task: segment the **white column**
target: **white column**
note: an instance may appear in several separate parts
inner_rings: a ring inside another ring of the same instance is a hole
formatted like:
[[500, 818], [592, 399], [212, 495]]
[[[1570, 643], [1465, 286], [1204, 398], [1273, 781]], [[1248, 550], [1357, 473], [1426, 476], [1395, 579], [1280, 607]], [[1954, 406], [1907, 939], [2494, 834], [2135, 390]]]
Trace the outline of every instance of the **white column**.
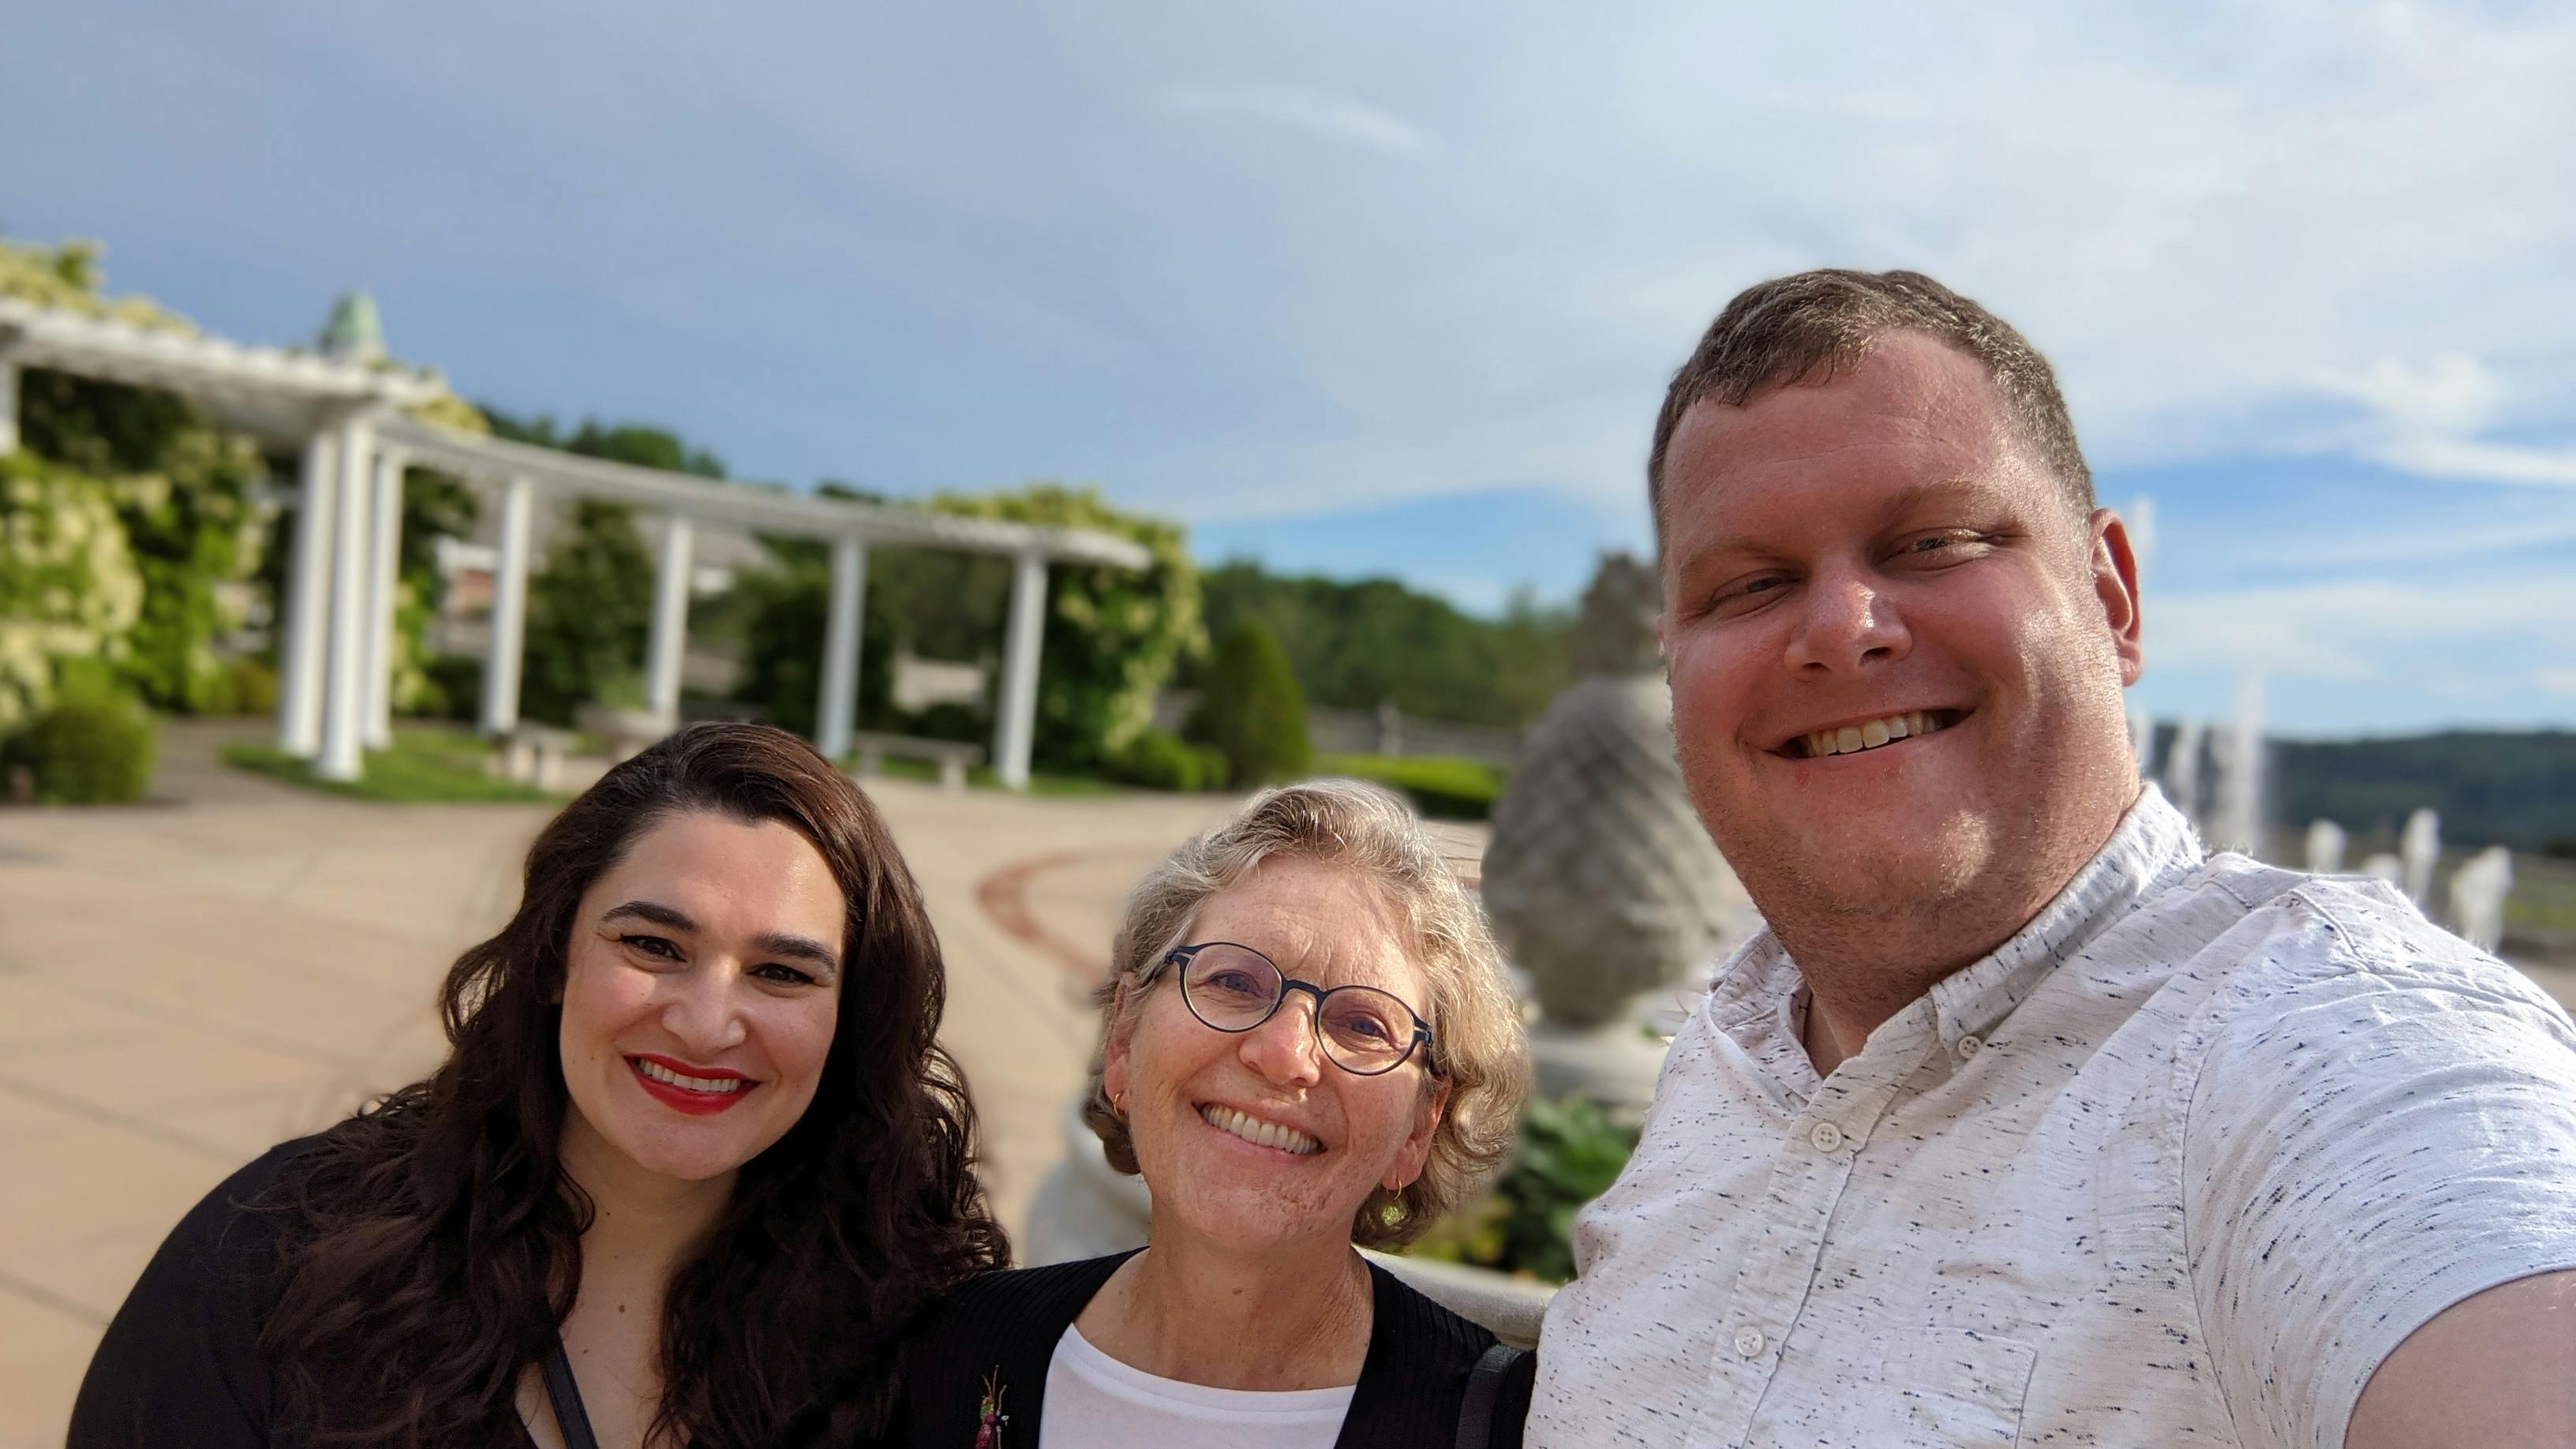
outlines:
[[524, 632], [533, 486], [525, 477], [512, 477], [503, 490], [489, 642], [483, 685], [482, 728], [487, 735], [505, 733], [517, 725], [521, 659]]
[[0, 359], [0, 456], [16, 450], [20, 440], [17, 409], [19, 369], [17, 365], [4, 359]]
[[865, 542], [854, 535], [834, 540], [827, 631], [819, 698], [816, 743], [821, 753], [836, 762], [849, 752], [851, 744], [861, 647], [865, 568]]
[[322, 779], [351, 782], [363, 774], [364, 683], [365, 641], [373, 629], [368, 588], [373, 447], [372, 420], [361, 412], [341, 424], [336, 471], [340, 480], [333, 530], [333, 551], [328, 611], [329, 642], [320, 751], [314, 766]]
[[280, 749], [293, 756], [310, 760], [320, 749], [323, 663], [328, 634], [327, 588], [337, 490], [337, 439], [327, 423], [309, 438], [303, 451], [295, 531], [275, 629], [278, 644]]
[[648, 710], [667, 723], [676, 726], [681, 686], [681, 669], [691, 588], [693, 528], [691, 518], [676, 512], [668, 515], [662, 536], [648, 643], [646, 692]]
[[1017, 558], [1007, 625], [994, 752], [996, 775], [1008, 789], [1024, 789], [1028, 783], [1037, 698], [1037, 687], [1046, 595], [1046, 561], [1041, 555], [1025, 554]]
[[406, 458], [398, 449], [382, 448], [376, 454], [370, 511], [372, 537], [366, 611], [370, 626], [364, 639], [362, 719], [366, 747], [381, 750], [392, 746], [391, 697], [400, 571], [400, 540]]

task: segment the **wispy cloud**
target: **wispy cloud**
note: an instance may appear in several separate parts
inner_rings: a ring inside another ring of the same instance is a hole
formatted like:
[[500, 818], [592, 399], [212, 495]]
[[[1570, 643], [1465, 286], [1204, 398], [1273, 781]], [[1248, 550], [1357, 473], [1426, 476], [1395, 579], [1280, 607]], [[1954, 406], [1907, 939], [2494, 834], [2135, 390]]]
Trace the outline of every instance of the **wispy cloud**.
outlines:
[[2350, 579], [2148, 598], [2145, 614], [2150, 666], [2250, 668], [2285, 677], [2350, 681], [2385, 681], [2400, 677], [2400, 657], [2456, 643], [2490, 644], [2505, 637], [2535, 636], [2547, 643], [2556, 634], [2556, 621], [2576, 612], [2576, 577], [2553, 571], [2459, 581], [2448, 576], [2423, 583]]
[[1349, 97], [1278, 83], [1254, 83], [1222, 87], [1177, 89], [1164, 94], [1162, 101], [1168, 108], [1187, 113], [1244, 117], [1287, 127], [1319, 138], [1394, 154], [1423, 155], [1438, 149], [1438, 139], [1420, 126], [1390, 112]]
[[2505, 381], [2476, 357], [2450, 352], [2415, 365], [2389, 358], [2364, 373], [2330, 382], [2327, 389], [2363, 403], [2373, 414], [2361, 437], [2343, 443], [2353, 454], [2414, 476], [2444, 480], [2556, 486], [2576, 485], [2576, 447], [2551, 447], [2499, 442], [2484, 436], [2508, 410], [2511, 399]]

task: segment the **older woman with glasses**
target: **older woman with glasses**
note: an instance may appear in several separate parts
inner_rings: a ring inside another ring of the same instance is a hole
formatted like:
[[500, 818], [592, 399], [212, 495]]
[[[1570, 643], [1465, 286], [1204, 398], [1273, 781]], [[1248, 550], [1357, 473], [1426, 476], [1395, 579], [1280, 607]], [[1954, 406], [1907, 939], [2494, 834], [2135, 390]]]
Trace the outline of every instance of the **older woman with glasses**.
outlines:
[[1387, 793], [1349, 781], [1318, 781], [1265, 792], [1228, 823], [1180, 848], [1136, 889], [1115, 942], [1089, 1117], [1114, 1167], [1142, 1174], [1153, 1200], [1149, 1247], [1129, 1254], [984, 1276], [963, 1286], [928, 1320], [908, 1359], [905, 1441], [966, 1449], [1135, 1449], [1214, 1443], [1270, 1449], [1457, 1444], [1463, 1408], [1474, 1443], [1505, 1363], [1490, 1334], [1416, 1293], [1354, 1250], [1402, 1243], [1468, 1196], [1502, 1159], [1527, 1076], [1519, 1013], [1479, 910], [1406, 808]]

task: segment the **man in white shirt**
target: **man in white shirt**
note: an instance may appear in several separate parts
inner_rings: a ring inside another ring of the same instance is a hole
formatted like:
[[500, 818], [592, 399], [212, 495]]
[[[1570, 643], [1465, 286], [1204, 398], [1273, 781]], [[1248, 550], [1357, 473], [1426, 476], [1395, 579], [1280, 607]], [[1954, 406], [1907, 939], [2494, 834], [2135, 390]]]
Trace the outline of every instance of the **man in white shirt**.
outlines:
[[2100, 508], [2048, 363], [2002, 320], [1921, 275], [1814, 272], [1755, 286], [1728, 306], [1671, 385], [1650, 456], [1678, 755], [1697, 810], [1769, 925], [1725, 966], [1671, 1049], [1636, 1157], [1575, 1228], [1579, 1275], [1548, 1311], [1527, 1438], [1535, 1445], [2215, 1444], [2311, 1449], [2576, 1443], [2576, 1028], [2517, 973], [2433, 927], [2385, 886], [2204, 855], [2185, 820], [2137, 778], [2121, 698], [2143, 661], [2135, 563], [2121, 520]]

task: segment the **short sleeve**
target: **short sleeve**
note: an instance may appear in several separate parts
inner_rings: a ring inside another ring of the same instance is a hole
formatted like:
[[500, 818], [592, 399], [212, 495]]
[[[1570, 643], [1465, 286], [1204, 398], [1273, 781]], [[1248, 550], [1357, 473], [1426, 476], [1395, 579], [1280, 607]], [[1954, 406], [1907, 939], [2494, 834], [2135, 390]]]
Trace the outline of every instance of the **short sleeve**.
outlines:
[[2451, 1305], [2503, 1282], [2576, 1266], [2576, 1034], [2565, 1013], [2517, 972], [2468, 948], [2393, 900], [2349, 889], [2325, 904], [2294, 895], [2248, 918], [2274, 927], [2235, 984], [2214, 1003], [2187, 1101], [2182, 1163], [2192, 1278], [2220, 1386], [2243, 1442], [2278, 1449], [2340, 1449], [2352, 1409], [2375, 1369], [2413, 1331]]
[[248, 1205], [271, 1185], [302, 1144], [287, 1144], [234, 1174], [193, 1208], [165, 1239], [107, 1328], [76, 1399], [66, 1449], [127, 1449], [184, 1444], [200, 1449], [249, 1449], [270, 1444], [271, 1409], [269, 1380], [257, 1350], [262, 1303], [275, 1291], [278, 1253], [274, 1221]]

